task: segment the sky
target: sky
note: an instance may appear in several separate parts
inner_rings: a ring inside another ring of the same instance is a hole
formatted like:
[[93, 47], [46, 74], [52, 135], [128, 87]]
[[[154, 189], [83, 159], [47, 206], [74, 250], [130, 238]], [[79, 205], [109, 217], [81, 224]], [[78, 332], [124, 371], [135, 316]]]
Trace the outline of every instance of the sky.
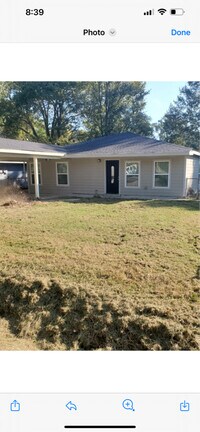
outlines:
[[170, 104], [176, 99], [179, 93], [179, 89], [185, 86], [186, 82], [182, 81], [172, 82], [151, 82], [146, 82], [146, 89], [151, 90], [149, 95], [146, 96], [146, 101], [147, 103], [146, 108], [146, 112], [151, 118], [153, 123], [161, 119], [168, 109]]

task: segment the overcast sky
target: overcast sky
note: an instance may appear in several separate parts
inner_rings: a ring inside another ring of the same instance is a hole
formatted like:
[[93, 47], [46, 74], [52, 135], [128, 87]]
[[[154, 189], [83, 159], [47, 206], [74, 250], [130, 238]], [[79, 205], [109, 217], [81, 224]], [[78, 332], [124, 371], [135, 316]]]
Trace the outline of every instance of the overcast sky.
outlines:
[[186, 82], [182, 81], [180, 82], [147, 82], [146, 86], [147, 90], [151, 90], [149, 95], [146, 98], [147, 103], [146, 108], [147, 113], [151, 118], [154, 123], [161, 119], [168, 109], [170, 104], [176, 99], [179, 93], [179, 89], [185, 86]]

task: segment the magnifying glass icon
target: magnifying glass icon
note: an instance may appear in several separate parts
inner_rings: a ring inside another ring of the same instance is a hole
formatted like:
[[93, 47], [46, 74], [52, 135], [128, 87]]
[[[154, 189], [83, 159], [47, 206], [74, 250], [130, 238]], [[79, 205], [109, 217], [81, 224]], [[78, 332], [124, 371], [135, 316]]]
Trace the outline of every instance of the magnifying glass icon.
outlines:
[[134, 407], [133, 406], [133, 401], [130, 399], [125, 399], [122, 403], [123, 408], [127, 410], [135, 411]]

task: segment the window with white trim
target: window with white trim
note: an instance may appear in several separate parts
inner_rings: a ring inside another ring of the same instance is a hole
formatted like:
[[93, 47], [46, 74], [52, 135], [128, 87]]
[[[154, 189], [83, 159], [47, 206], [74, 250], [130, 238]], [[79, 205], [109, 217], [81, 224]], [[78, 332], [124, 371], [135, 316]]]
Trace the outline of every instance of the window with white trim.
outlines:
[[66, 162], [60, 162], [56, 164], [57, 180], [57, 184], [60, 185], [68, 185], [68, 163]]
[[[30, 165], [31, 184], [33, 185], [35, 184], [34, 169], [34, 165], [32, 162]], [[38, 166], [38, 171], [39, 185], [41, 185], [41, 164], [39, 161]]]
[[125, 170], [126, 178], [126, 187], [139, 187], [139, 180], [140, 170], [140, 166], [139, 162], [129, 161], [131, 162], [126, 162]]
[[163, 188], [168, 188], [169, 186], [169, 161], [155, 161], [154, 164], [154, 187]]

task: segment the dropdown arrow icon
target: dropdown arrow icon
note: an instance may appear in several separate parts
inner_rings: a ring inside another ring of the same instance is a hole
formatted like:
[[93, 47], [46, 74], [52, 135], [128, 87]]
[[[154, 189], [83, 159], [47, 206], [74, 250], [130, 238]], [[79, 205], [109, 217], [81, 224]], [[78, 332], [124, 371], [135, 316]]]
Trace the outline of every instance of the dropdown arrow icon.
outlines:
[[113, 28], [109, 30], [109, 35], [111, 36], [115, 36], [117, 32], [116, 33], [116, 29]]

